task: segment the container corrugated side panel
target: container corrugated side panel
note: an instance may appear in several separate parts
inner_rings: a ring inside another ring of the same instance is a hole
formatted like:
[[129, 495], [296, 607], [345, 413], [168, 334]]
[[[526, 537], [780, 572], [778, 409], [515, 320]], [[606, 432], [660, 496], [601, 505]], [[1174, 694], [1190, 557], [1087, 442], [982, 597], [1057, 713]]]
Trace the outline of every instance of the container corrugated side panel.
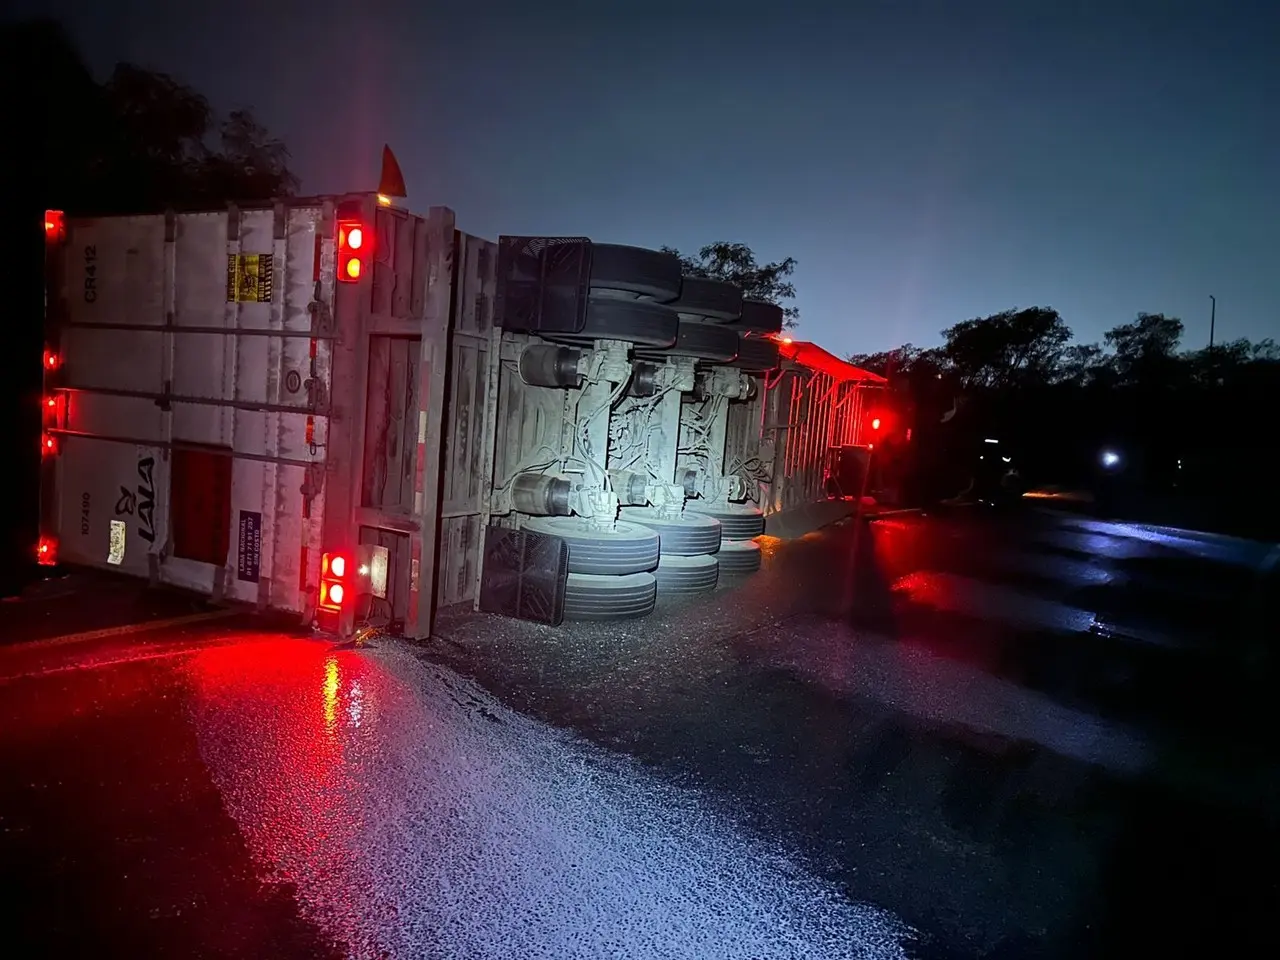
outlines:
[[[303, 520], [302, 488], [309, 463], [323, 463], [326, 418], [308, 408], [308, 380], [328, 381], [328, 343], [310, 339], [320, 207], [282, 207], [283, 229], [278, 230], [273, 210], [242, 211], [237, 238], [229, 239], [227, 211], [179, 215], [167, 235], [164, 216], [110, 218], [72, 222], [62, 291], [68, 323], [62, 334], [64, 382], [69, 388], [65, 437], [58, 468], [60, 554], [64, 560], [141, 575], [154, 571], [163, 582], [288, 610], [305, 609], [304, 546], [318, 563], [318, 526], [324, 495], [311, 502], [311, 520]], [[221, 565], [174, 556], [170, 534], [175, 499], [184, 493], [171, 488], [172, 449], [194, 444], [232, 455], [228, 556]], [[228, 300], [229, 256], [271, 257], [272, 298], [262, 303]], [[111, 548], [112, 523], [125, 525], [123, 554]], [[254, 559], [243, 563], [241, 530], [260, 535], [242, 546]], [[94, 280], [92, 297], [86, 284], [90, 269]], [[314, 444], [306, 439], [311, 418]]]

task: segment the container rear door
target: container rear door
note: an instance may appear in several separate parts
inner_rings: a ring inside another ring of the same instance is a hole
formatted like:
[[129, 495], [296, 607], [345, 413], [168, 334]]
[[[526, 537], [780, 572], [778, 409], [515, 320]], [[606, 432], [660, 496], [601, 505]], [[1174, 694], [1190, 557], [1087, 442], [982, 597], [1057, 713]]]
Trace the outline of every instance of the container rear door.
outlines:
[[329, 271], [321, 271], [323, 210], [314, 207], [73, 221], [61, 265], [59, 321], [53, 331], [61, 369], [49, 388], [58, 405], [55, 511], [59, 554], [64, 561], [104, 567], [278, 609], [309, 612], [318, 560], [330, 353], [325, 324], [332, 302], [332, 240], [325, 247]]

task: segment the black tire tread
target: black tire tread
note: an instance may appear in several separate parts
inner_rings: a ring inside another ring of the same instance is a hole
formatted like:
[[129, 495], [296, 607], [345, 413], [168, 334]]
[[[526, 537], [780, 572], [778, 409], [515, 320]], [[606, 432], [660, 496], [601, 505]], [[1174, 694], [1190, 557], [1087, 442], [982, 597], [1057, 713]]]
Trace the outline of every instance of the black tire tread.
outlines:
[[654, 575], [648, 572], [616, 576], [569, 574], [566, 583], [564, 613], [566, 620], [589, 621], [603, 621], [638, 618], [651, 613], [656, 603], [657, 581]]
[[684, 276], [680, 296], [669, 305], [681, 315], [705, 318], [721, 322], [731, 322], [737, 320], [742, 313], [743, 291], [739, 286], [730, 282], [692, 276]]
[[779, 333], [783, 327], [784, 309], [776, 304], [759, 300], [744, 300], [740, 317], [726, 325], [738, 331], [767, 334]]
[[587, 529], [583, 520], [578, 517], [530, 517], [524, 523], [525, 529], [560, 537], [569, 545], [568, 571], [573, 574], [618, 576], [650, 571], [656, 568], [659, 558], [659, 536], [649, 529], [627, 521], [619, 521], [617, 534], [605, 534]]
[[724, 541], [721, 551], [717, 556], [722, 574], [729, 575], [743, 575], [753, 573], [761, 569], [762, 553], [758, 544], [751, 540]]
[[671, 556], [663, 555], [655, 574], [659, 598], [680, 598], [704, 595], [715, 591], [719, 579], [719, 564], [716, 556]]
[[592, 265], [590, 286], [594, 289], [620, 291], [646, 297], [659, 302], [667, 302], [675, 299], [680, 295], [682, 287], [681, 265], [678, 257], [661, 251], [625, 245], [592, 243]]
[[743, 336], [738, 346], [738, 355], [731, 365], [750, 373], [764, 373], [777, 368], [780, 363], [779, 345], [771, 339]]
[[737, 358], [740, 348], [740, 338], [724, 326], [680, 320], [676, 343], [665, 352], [671, 355], [692, 357], [718, 363], [729, 363]]
[[659, 518], [652, 509], [643, 507], [623, 507], [620, 512], [622, 518], [652, 530], [659, 536], [661, 553], [665, 555], [691, 556], [715, 553], [719, 549], [722, 535], [722, 525], [718, 519], [707, 514], [689, 513], [677, 520]]
[[749, 540], [764, 533], [764, 514], [757, 508], [727, 508], [723, 506], [705, 506], [693, 501], [685, 509], [712, 517], [719, 521], [721, 525], [722, 543], [731, 540]]
[[667, 306], [647, 301], [613, 299], [601, 297], [589, 297], [583, 329], [577, 332], [546, 330], [540, 332], [544, 339], [575, 344], [580, 344], [602, 339], [621, 340], [648, 347], [664, 349], [675, 345], [679, 335], [680, 323], [678, 315]]

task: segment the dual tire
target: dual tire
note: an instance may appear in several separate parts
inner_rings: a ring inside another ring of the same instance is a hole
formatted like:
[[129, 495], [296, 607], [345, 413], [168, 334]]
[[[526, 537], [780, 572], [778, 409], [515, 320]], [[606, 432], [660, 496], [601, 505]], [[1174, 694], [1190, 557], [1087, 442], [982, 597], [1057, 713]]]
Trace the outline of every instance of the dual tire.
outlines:
[[565, 619], [582, 621], [603, 621], [629, 619], [646, 616], [654, 609], [657, 595], [657, 579], [653, 572], [659, 565], [659, 536], [651, 530], [626, 520], [619, 520], [614, 531], [594, 530], [580, 517], [531, 517], [524, 522], [525, 529], [562, 538], [570, 549], [564, 606]]
[[688, 512], [678, 519], [663, 518], [650, 508], [640, 507], [623, 507], [621, 513], [623, 518], [647, 527], [658, 534], [660, 542], [660, 559], [656, 570], [657, 592], [660, 599], [677, 601], [690, 599], [714, 592], [719, 581], [720, 566], [718, 557], [722, 544], [722, 526], [718, 520], [708, 515]]
[[686, 356], [710, 362], [732, 364], [748, 372], [767, 372], [778, 365], [776, 344], [762, 336], [782, 330], [783, 310], [772, 303], [743, 299], [741, 288], [729, 282], [682, 275], [678, 257], [661, 251], [615, 244], [593, 244], [590, 293], [582, 330], [541, 330], [544, 339], [578, 345], [601, 339], [625, 340], [636, 344], [640, 356]]
[[718, 556], [721, 574], [732, 576], [754, 573], [760, 569], [762, 560], [761, 548], [754, 538], [764, 533], [764, 515], [758, 508], [720, 504], [712, 506], [702, 506], [695, 501], [688, 505], [687, 511], [716, 519], [722, 526], [722, 539]]

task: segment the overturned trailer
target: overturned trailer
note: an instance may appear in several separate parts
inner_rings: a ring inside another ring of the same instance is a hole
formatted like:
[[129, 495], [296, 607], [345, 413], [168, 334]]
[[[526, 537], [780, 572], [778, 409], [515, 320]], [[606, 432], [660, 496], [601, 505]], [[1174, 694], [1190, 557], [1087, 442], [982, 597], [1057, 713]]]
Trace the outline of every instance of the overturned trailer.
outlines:
[[642, 616], [662, 597], [683, 598], [714, 590], [721, 576], [756, 570], [765, 518], [821, 498], [832, 446], [861, 443], [862, 391], [874, 380], [828, 354], [823, 362], [780, 337], [782, 311], [725, 283], [681, 275], [679, 260], [664, 253], [570, 238], [504, 237], [495, 243], [459, 232], [447, 207], [416, 216], [370, 193], [282, 201], [265, 208], [81, 220], [48, 217], [48, 294], [41, 560], [98, 566], [274, 609], [347, 635], [370, 618], [390, 621], [410, 636], [427, 636], [437, 606], [465, 603], [549, 622]]

